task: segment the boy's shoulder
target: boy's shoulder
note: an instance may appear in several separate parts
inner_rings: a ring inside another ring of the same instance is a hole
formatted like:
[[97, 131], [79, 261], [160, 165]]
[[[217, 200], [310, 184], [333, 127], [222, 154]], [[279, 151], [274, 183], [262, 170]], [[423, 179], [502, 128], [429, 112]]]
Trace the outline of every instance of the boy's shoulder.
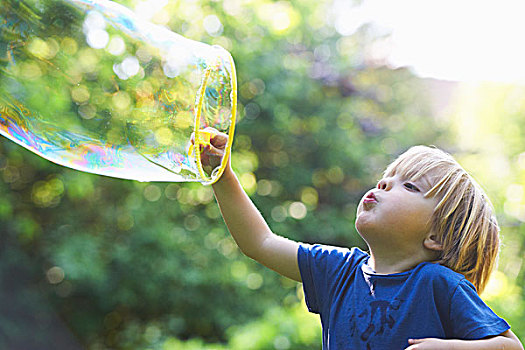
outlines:
[[300, 243], [299, 253], [308, 254], [317, 259], [331, 259], [338, 260], [347, 261], [351, 260], [356, 263], [368, 258], [369, 254], [357, 247], [353, 247], [349, 248], [345, 247], [328, 245], [322, 244], [308, 244]]
[[343, 275], [355, 270], [359, 265], [370, 256], [358, 248], [349, 248], [320, 244], [307, 244], [301, 243], [298, 252], [298, 261], [299, 267], [302, 272], [309, 270], [315, 274], [324, 275]]
[[430, 283], [437, 288], [445, 288], [452, 291], [461, 284], [465, 284], [473, 289], [474, 287], [462, 274], [454, 271], [446, 266], [433, 262], [425, 262], [420, 264], [414, 269], [414, 273], [418, 278], [426, 283]]
[[441, 264], [437, 262], [424, 262], [415, 267], [416, 269], [420, 269], [420, 273], [430, 274], [444, 278], [455, 280], [460, 280], [465, 279], [464, 275], [454, 271], [448, 267]]

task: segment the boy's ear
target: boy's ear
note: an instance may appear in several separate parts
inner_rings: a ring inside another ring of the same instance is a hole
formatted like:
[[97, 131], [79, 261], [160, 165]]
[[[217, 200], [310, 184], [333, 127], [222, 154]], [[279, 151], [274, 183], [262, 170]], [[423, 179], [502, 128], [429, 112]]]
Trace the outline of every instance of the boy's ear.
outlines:
[[431, 250], [437, 251], [441, 251], [443, 250], [443, 246], [440, 242], [435, 234], [431, 233], [429, 233], [429, 234], [425, 239], [423, 243], [424, 247]]

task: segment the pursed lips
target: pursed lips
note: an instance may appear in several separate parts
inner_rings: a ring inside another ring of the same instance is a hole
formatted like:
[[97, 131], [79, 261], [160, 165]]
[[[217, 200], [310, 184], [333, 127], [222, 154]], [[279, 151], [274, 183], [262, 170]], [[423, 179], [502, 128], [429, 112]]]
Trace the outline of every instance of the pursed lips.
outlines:
[[374, 193], [375, 192], [370, 192], [370, 193], [366, 195], [366, 196], [363, 200], [363, 204], [373, 203], [377, 203], [378, 201]]

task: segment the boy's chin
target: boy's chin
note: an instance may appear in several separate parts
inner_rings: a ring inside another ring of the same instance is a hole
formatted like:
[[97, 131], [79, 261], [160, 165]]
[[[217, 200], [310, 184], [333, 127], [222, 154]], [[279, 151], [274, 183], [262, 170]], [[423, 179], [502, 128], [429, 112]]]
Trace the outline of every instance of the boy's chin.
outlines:
[[371, 227], [365, 223], [361, 222], [363, 220], [356, 219], [355, 223], [355, 227], [359, 235], [366, 241], [367, 241], [367, 238], [370, 237], [371, 233], [370, 231]]
[[385, 232], [373, 222], [364, 218], [358, 217], [355, 222], [356, 229], [359, 234], [368, 245], [370, 241], [371, 242], [375, 242], [379, 241], [380, 242], [384, 241], [385, 237]]
[[355, 226], [360, 235], [366, 234], [366, 232], [374, 229], [375, 224], [371, 215], [367, 215], [370, 213], [364, 212], [363, 211], [357, 213], [355, 222]]

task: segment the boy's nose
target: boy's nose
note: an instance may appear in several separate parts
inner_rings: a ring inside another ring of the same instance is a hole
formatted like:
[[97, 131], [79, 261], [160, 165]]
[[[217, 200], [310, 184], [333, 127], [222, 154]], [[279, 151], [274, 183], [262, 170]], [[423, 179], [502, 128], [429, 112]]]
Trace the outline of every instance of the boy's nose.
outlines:
[[388, 180], [390, 179], [383, 179], [378, 182], [377, 188], [383, 190], [389, 190], [391, 187], [391, 181]]

